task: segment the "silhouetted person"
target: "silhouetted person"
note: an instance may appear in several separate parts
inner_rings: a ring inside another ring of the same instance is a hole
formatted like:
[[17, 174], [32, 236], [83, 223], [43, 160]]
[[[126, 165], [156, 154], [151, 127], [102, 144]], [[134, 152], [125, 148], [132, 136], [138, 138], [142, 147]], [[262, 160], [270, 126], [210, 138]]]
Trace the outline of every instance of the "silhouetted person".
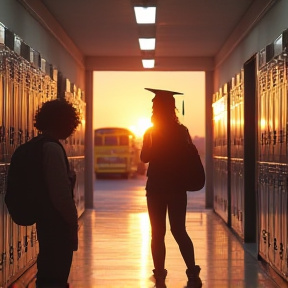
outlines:
[[142, 162], [149, 163], [147, 174], [148, 179], [146, 185], [147, 206], [151, 225], [152, 236], [151, 243], [151, 248], [154, 265], [153, 273], [157, 284], [164, 282], [168, 272], [165, 268], [165, 259], [166, 251], [164, 238], [166, 231], [166, 216], [167, 210], [172, 234], [179, 246], [180, 251], [187, 267], [186, 273], [188, 278], [188, 284], [196, 288], [202, 287], [202, 283], [199, 277], [200, 267], [195, 264], [194, 249], [192, 241], [186, 231], [185, 223], [186, 221], [187, 193], [182, 180], [183, 178], [182, 167], [185, 148], [187, 144], [187, 136], [191, 139], [188, 130], [184, 125], [180, 124], [176, 114], [175, 100], [173, 94], [183, 94], [181, 93], [156, 89], [144, 88], [154, 93], [152, 119], [153, 127], [148, 129], [145, 133], [143, 139], [143, 145], [140, 157]]
[[36, 282], [37, 288], [65, 288], [70, 286], [67, 283], [72, 261], [73, 254], [78, 248], [78, 221], [77, 212], [73, 196], [73, 187], [75, 183], [75, 175], [70, 171], [67, 157], [64, 149], [58, 140], [63, 140], [69, 137], [76, 129], [80, 122], [79, 116], [75, 108], [69, 103], [64, 100], [57, 99], [45, 103], [36, 114], [35, 119], [35, 128], [42, 133], [39, 136], [35, 137], [35, 141], [43, 142], [42, 149], [42, 160], [44, 177], [43, 190], [43, 200], [39, 212], [39, 216], [36, 223], [39, 246], [39, 254], [37, 260], [37, 265], [38, 269]]

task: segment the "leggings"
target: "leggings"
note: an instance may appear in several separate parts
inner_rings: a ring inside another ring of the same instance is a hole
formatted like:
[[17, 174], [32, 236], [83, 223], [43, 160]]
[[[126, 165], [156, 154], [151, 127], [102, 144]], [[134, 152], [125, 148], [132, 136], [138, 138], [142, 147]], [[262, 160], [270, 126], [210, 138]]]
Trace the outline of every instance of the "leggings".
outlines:
[[147, 193], [147, 204], [151, 227], [152, 232], [151, 247], [153, 261], [155, 269], [161, 271], [165, 268], [165, 263], [166, 249], [164, 240], [166, 231], [166, 219], [167, 209], [172, 234], [178, 245], [182, 256], [188, 269], [194, 269], [195, 265], [194, 249], [192, 241], [187, 233], [185, 224], [186, 220], [187, 196], [186, 192], [180, 191], [181, 193], [159, 195], [150, 193]]

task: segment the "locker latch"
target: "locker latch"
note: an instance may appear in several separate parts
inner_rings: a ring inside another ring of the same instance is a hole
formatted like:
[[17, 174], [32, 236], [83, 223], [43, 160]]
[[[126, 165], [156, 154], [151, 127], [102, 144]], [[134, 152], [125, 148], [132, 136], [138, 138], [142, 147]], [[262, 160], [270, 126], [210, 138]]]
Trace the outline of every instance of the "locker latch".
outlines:
[[283, 243], [280, 243], [280, 252], [279, 250], [280, 259], [283, 260], [283, 254], [284, 250]]
[[274, 250], [277, 251], [278, 249], [277, 244], [277, 240], [278, 239], [274, 238]]
[[27, 252], [28, 250], [28, 236], [26, 236], [28, 235], [24, 236], [24, 251]]
[[283, 130], [280, 130], [280, 138], [279, 142], [281, 143], [285, 142], [283, 140]]
[[3, 266], [4, 262], [3, 264], [4, 260], [4, 253], [2, 253], [0, 260], [0, 271], [4, 270], [3, 269]]
[[21, 253], [22, 255], [21, 250], [21, 241], [18, 241], [17, 254], [18, 252], [18, 259], [22, 258], [21, 257]]
[[264, 243], [266, 243], [268, 234], [266, 230], [262, 230], [262, 237], [264, 241]]
[[2, 259], [1, 264], [0, 271], [3, 270], [4, 264], [5, 266], [6, 258], [6, 252], [3, 252], [2, 255]]
[[14, 252], [13, 246], [10, 246], [9, 253], [10, 261], [9, 259], [10, 262], [8, 263], [13, 264], [14, 262], [14, 254], [13, 250]]

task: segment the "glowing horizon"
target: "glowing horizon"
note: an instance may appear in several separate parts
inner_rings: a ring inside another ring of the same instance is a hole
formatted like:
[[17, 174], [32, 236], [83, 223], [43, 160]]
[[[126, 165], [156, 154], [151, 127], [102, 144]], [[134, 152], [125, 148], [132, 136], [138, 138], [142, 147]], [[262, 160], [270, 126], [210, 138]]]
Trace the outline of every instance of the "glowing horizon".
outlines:
[[[110, 127], [121, 127], [129, 129], [137, 135], [141, 135], [145, 125], [150, 121], [152, 113], [152, 101], [154, 94], [144, 89], [146, 87], [176, 91], [181, 91], [185, 96], [175, 97], [179, 121], [188, 128], [191, 136], [205, 137], [205, 72], [155, 72], [151, 71], [139, 72], [98, 72], [97, 70], [94, 74], [94, 88], [93, 93], [94, 97], [93, 112], [93, 128]], [[183, 99], [185, 102], [185, 116], [181, 115]], [[140, 123], [141, 121], [146, 123]]]

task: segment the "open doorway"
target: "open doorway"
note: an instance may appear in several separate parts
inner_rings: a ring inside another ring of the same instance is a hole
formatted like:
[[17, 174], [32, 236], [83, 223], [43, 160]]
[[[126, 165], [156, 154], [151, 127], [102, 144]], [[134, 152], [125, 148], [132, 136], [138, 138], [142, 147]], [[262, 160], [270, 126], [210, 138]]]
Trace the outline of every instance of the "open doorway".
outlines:
[[[193, 141], [197, 148], [204, 164], [205, 164], [205, 72], [152, 72], [148, 71], [142, 72], [135, 72], [95, 71], [93, 75], [93, 126], [94, 130], [99, 128], [108, 127], [118, 127], [130, 129], [136, 136], [141, 147], [142, 137], [145, 131], [151, 124], [150, 120], [152, 109], [152, 102], [153, 94], [143, 88], [154, 88], [182, 92], [183, 96], [175, 97], [179, 121], [188, 128]], [[188, 209], [204, 209], [205, 205], [205, 188], [200, 191], [193, 193], [188, 193]], [[184, 114], [182, 116], [183, 104], [184, 99]], [[142, 183], [145, 187], [145, 176]]]

